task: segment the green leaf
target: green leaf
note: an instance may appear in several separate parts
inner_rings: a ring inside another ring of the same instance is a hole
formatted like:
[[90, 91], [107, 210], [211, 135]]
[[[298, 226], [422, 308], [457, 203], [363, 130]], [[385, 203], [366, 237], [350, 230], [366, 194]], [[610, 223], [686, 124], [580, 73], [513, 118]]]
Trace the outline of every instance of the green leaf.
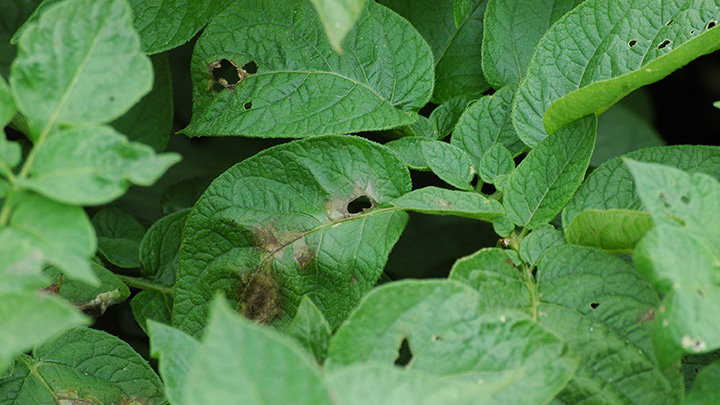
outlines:
[[436, 142], [426, 142], [421, 144], [422, 152], [429, 167], [438, 177], [450, 185], [456, 188], [467, 191], [472, 191], [474, 188], [471, 183], [475, 175], [476, 171], [468, 155], [461, 149], [449, 143], [438, 141]]
[[362, 405], [366, 404], [381, 405], [391, 405], [403, 403], [422, 405], [451, 404], [486, 404], [497, 403], [491, 399], [491, 393], [500, 389], [496, 386], [490, 387], [488, 383], [483, 383], [484, 390], [480, 390], [471, 383], [445, 380], [427, 373], [420, 372], [413, 370], [404, 370], [390, 365], [376, 364], [358, 364], [331, 371], [326, 378], [327, 383], [337, 404], [342, 405]]
[[411, 190], [410, 176], [404, 164], [388, 149], [358, 137], [326, 136], [288, 143], [268, 149], [232, 167], [212, 183], [197, 203], [188, 217], [184, 242], [180, 255], [173, 313], [173, 324], [196, 336], [205, 322], [208, 304], [215, 290], [220, 289], [239, 306], [238, 311], [259, 322], [288, 321], [286, 314], [294, 314], [303, 295], [308, 294], [323, 312], [332, 327], [336, 327], [369, 289], [373, 287], [381, 274], [391, 248], [399, 238], [408, 216], [395, 207], [379, 208]]
[[140, 142], [150, 146], [158, 153], [164, 151], [167, 145], [172, 129], [174, 110], [172, 94], [172, 87], [169, 60], [166, 54], [152, 56], [154, 81], [152, 90], [146, 95], [126, 113], [122, 116], [110, 123], [111, 126], [134, 142]]
[[[5, 126], [11, 121], [17, 111], [14, 99], [11, 93], [7, 83], [4, 78], [0, 78], [0, 131], [3, 131]], [[4, 132], [0, 133], [0, 134], [4, 136]]]
[[546, 139], [533, 149], [510, 176], [503, 190], [505, 194], [503, 203], [505, 206], [508, 218], [518, 225], [529, 228], [548, 222], [558, 214], [570, 199], [582, 182], [592, 154], [596, 131], [596, 118], [589, 116], [566, 126], [553, 136]]
[[211, 182], [214, 176], [202, 175], [180, 181], [170, 186], [163, 191], [160, 204], [163, 215], [168, 215], [192, 207]]
[[539, 43], [517, 95], [513, 113], [515, 127], [521, 139], [529, 146], [535, 146], [543, 139], [566, 124], [589, 114], [602, 112], [635, 89], [659, 80], [696, 58], [720, 48], [720, 30], [710, 30], [720, 16], [716, 1], [694, 0], [656, 3], [646, 0], [619, 1], [615, 0], [589, 0], [578, 6], [553, 25]]
[[494, 183], [497, 177], [510, 174], [515, 169], [515, 165], [512, 154], [501, 144], [496, 143], [489, 148], [482, 156], [478, 165], [478, 170], [480, 178], [487, 183]]
[[[3, 343], [0, 347], [0, 372], [6, 369], [13, 357], [32, 348], [35, 344], [40, 344], [58, 333], [79, 325], [90, 324], [89, 319], [66, 302], [51, 295], [31, 290], [25, 291], [0, 291], [0, 317], [1, 321], [0, 334], [0, 339]], [[8, 381], [0, 378], [0, 399], [2, 401]]]
[[49, 280], [41, 274], [42, 266], [44, 262], [43, 254], [37, 246], [33, 245], [31, 240], [17, 236], [16, 232], [10, 228], [4, 227], [0, 227], [0, 256], [2, 259], [0, 262], [0, 277], [4, 282], [0, 284], [0, 292], [11, 291], [28, 291], [45, 287], [49, 284]]
[[495, 144], [500, 144], [504, 146], [515, 156], [523, 152], [524, 146], [517, 136], [513, 127], [510, 115], [510, 106], [517, 86], [507, 86], [490, 95], [482, 97], [464, 112], [459, 119], [451, 139], [451, 143], [466, 151], [472, 158], [475, 165], [479, 167], [482, 156]]
[[148, 321], [154, 321], [171, 324], [171, 315], [173, 303], [173, 298], [172, 294], [164, 291], [149, 290], [138, 292], [132, 299], [130, 303], [133, 316], [138, 324], [146, 334], [149, 334], [148, 327]]
[[322, 364], [327, 353], [328, 344], [332, 331], [327, 321], [321, 312], [313, 302], [313, 301], [305, 296], [301, 301], [297, 313], [288, 327], [286, 333], [300, 343], [300, 345], [313, 355], [318, 364]]
[[92, 223], [95, 229], [98, 240], [98, 252], [113, 265], [124, 268], [136, 268], [140, 266], [139, 255], [139, 245], [145, 233], [145, 228], [124, 206], [118, 205], [114, 205], [102, 209], [95, 214], [92, 219]]
[[569, 243], [594, 247], [613, 253], [631, 253], [637, 243], [653, 226], [653, 222], [649, 214], [637, 211], [617, 209], [605, 210], [598, 210], [591, 209], [582, 212], [573, 219], [566, 231], [566, 238]]
[[417, 136], [410, 136], [389, 142], [385, 145], [394, 151], [410, 169], [428, 171], [430, 170], [429, 165], [423, 152], [423, 145], [426, 143], [434, 143], [433, 139]]
[[643, 148], [655, 146], [661, 146], [665, 144], [660, 135], [651, 124], [649, 119], [643, 117], [628, 105], [621, 102], [609, 108], [605, 113], [598, 117], [598, 132], [596, 144], [590, 164], [596, 167], [608, 160], [627, 153]]
[[197, 340], [179, 330], [163, 324], [150, 320], [148, 325], [150, 340], [150, 352], [152, 356], [159, 359], [159, 371], [165, 384], [165, 392], [171, 404], [181, 404], [186, 383], [186, 376], [190, 373], [196, 353], [200, 344]]
[[18, 143], [7, 140], [5, 135], [4, 128], [12, 119], [15, 115], [16, 111], [15, 102], [8, 86], [4, 79], [0, 78], [0, 175], [11, 178], [13, 176], [12, 169], [21, 161], [21, 149]]
[[123, 0], [104, 1], [82, 0], [72, 0], [47, 7], [36, 21], [31, 22], [19, 38], [18, 56], [12, 64], [10, 81], [18, 104], [18, 109], [30, 120], [32, 133], [35, 139], [41, 138], [53, 125], [72, 124], [104, 123], [120, 116], [152, 88], [152, 73], [150, 60], [141, 53], [139, 39], [132, 26], [132, 12]]
[[30, 178], [17, 180], [19, 184], [59, 201], [72, 204], [95, 205], [109, 202], [124, 194], [131, 183], [146, 186], [153, 184], [169, 167], [180, 160], [180, 156], [173, 153], [156, 155], [150, 147], [144, 144], [128, 142], [127, 138], [108, 126], [84, 126], [62, 130], [55, 133], [38, 147], [29, 170]]
[[216, 299], [211, 312], [210, 321], [186, 378], [182, 404], [229, 404], [233, 403], [248, 404], [276, 404], [289, 403], [330, 404], [328, 393], [323, 383], [320, 372], [313, 360], [289, 338], [279, 335], [273, 331], [246, 320], [230, 309], [223, 299]]
[[408, 211], [414, 211], [428, 214], [439, 215], [451, 215], [465, 217], [487, 221], [491, 221], [495, 218], [503, 215], [504, 211], [502, 206], [499, 202], [489, 199], [478, 193], [449, 190], [435, 187], [425, 187], [413, 191], [391, 201], [390, 204]]
[[[327, 365], [332, 370], [338, 366], [364, 362], [394, 363], [398, 355], [398, 349], [405, 340], [412, 356], [404, 368], [426, 372], [451, 379], [474, 383], [475, 389], [483, 390], [487, 383], [492, 389], [484, 393], [500, 403], [544, 403], [554, 397], [565, 385], [577, 366], [579, 360], [569, 353], [563, 341], [534, 322], [521, 312], [507, 309], [488, 310], [482, 307], [480, 294], [458, 282], [444, 280], [408, 281], [385, 284], [371, 291], [351, 316], [337, 331], [331, 340]], [[462, 356], [452, 355], [461, 352]]]
[[534, 267], [539, 259], [551, 248], [555, 246], [559, 246], [565, 244], [565, 236], [562, 231], [556, 229], [551, 225], [545, 224], [537, 227], [528, 235], [521, 240], [518, 252], [523, 261], [530, 267]]
[[[613, 209], [639, 209], [641, 204], [636, 192], [636, 186], [628, 169], [621, 158], [614, 158], [599, 167], [590, 174], [574, 196], [564, 209], [562, 215], [563, 227], [567, 228], [577, 214], [585, 210], [590, 209], [604, 210]], [[720, 147], [711, 146], [687, 145], [655, 147], [640, 150], [626, 154], [624, 157], [643, 162], [667, 164], [691, 172], [704, 172], [720, 180]]]
[[450, 271], [449, 279], [458, 281], [475, 289], [480, 293], [481, 301], [484, 306], [492, 308], [512, 308], [521, 307], [530, 301], [529, 291], [525, 286], [525, 282], [520, 271], [514, 264], [507, 251], [496, 248], [484, 248], [469, 256], [457, 260]]
[[335, 51], [342, 54], [342, 43], [345, 37], [354, 26], [365, 6], [366, 0], [311, 0], [322, 22], [330, 42]]
[[717, 388], [720, 383], [720, 362], [715, 362], [707, 367], [697, 375], [693, 389], [688, 394], [683, 403], [685, 405], [708, 405], [720, 402], [720, 392], [718, 392]]
[[489, 87], [483, 76], [481, 66], [481, 46], [483, 35], [483, 18], [487, 0], [472, 0], [464, 7], [465, 11], [459, 23], [455, 25], [455, 6], [449, 1], [417, 0], [381, 0], [382, 4], [386, 5], [410, 21], [431, 47], [435, 61], [435, 87], [433, 97], [433, 102], [441, 104], [453, 98], [466, 95], [478, 97]]
[[53, 267], [46, 269], [43, 273], [54, 282], [57, 289], [57, 294], [76, 305], [74, 306], [87, 314], [97, 318], [105, 312], [108, 307], [125, 301], [130, 295], [130, 290], [116, 275], [97, 262], [93, 260], [91, 267], [95, 275], [101, 281], [99, 286], [90, 288], [87, 284], [70, 278], [66, 278], [60, 279], [62, 274], [57, 268]]
[[40, 0], [16, 0], [14, 1], [6, 1], [0, 2], [0, 75], [6, 79], [9, 77], [11, 63], [16, 55], [16, 47], [12, 45], [10, 39], [16, 31], [24, 22], [37, 6]]
[[538, 43], [547, 30], [557, 20], [584, 0], [517, 0], [509, 2], [502, 0], [489, 0], [485, 14], [485, 22], [482, 51], [482, 65], [483, 73], [490, 84], [497, 89], [509, 84], [520, 82], [524, 77], [532, 56]]
[[67, 205], [53, 201], [39, 195], [28, 193], [15, 194], [13, 201], [15, 205], [9, 220], [7, 232], [20, 243], [25, 243], [42, 253], [45, 262], [56, 266], [70, 277], [97, 287], [99, 281], [91, 269], [88, 258], [95, 253], [96, 241], [94, 231], [89, 219], [81, 207]]
[[456, 27], [459, 27], [463, 20], [470, 10], [476, 0], [454, 0], [453, 5], [453, 9], [454, 19]]
[[30, 356], [22, 355], [16, 359], [13, 376], [0, 381], [0, 401], [15, 403], [53, 403], [62, 402], [115, 403], [135, 401], [148, 404], [161, 404], [165, 402], [162, 390], [162, 383], [147, 362], [126, 343], [116, 337], [101, 331], [87, 328], [75, 328], [35, 348]]
[[207, 27], [196, 43], [191, 66], [194, 84], [194, 109], [191, 124], [183, 131], [190, 136], [213, 135], [236, 135], [256, 137], [306, 137], [316, 135], [387, 129], [411, 124], [417, 120], [416, 111], [426, 104], [432, 92], [433, 70], [430, 48], [408, 22], [375, 2], [368, 2], [367, 8], [344, 41], [345, 55], [338, 55], [328, 43], [316, 13], [311, 4], [304, 0], [271, 1], [252, 0], [240, 3], [234, 2]]
[[454, 129], [457, 123], [459, 118], [473, 99], [471, 96], [460, 96], [447, 101], [440, 105], [431, 112], [429, 117], [419, 116], [418, 121], [409, 126], [399, 128], [394, 131], [398, 133], [402, 136], [418, 136], [437, 140], [441, 140], [448, 136]]
[[509, 237], [515, 230], [515, 226], [505, 215], [493, 218], [493, 228], [496, 233], [500, 236], [504, 238]]

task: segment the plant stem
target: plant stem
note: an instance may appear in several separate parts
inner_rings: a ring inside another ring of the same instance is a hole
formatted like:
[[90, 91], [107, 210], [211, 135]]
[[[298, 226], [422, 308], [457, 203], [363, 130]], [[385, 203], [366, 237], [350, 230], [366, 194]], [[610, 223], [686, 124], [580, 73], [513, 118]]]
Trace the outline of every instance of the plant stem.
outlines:
[[151, 282], [145, 279], [117, 274], [115, 274], [120, 280], [130, 287], [136, 288], [144, 290], [151, 290], [158, 291], [164, 293], [169, 294], [173, 293], [173, 288]]

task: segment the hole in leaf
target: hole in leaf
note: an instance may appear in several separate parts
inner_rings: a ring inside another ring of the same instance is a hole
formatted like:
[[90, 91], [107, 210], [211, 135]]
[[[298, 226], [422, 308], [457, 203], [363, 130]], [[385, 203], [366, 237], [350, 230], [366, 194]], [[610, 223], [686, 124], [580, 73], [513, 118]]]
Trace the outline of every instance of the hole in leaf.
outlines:
[[658, 45], [657, 49], [662, 49], [666, 47], [671, 44], [671, 41], [669, 39], [665, 39]]
[[434, 335], [431, 337], [431, 341], [435, 342], [436, 341], [442, 341], [445, 339], [442, 336], [438, 335]]
[[592, 308], [593, 310], [598, 308], [600, 304], [597, 302], [594, 302], [590, 303], [591, 310]]
[[690, 33], [692, 35], [696, 34], [695, 33], [695, 30], [691, 30]]
[[258, 67], [255, 61], [251, 60], [242, 66], [242, 70], [243, 70], [248, 74], [253, 74], [257, 73], [258, 69]]
[[394, 364], [400, 366], [405, 366], [409, 364], [412, 359], [413, 355], [410, 348], [407, 338], [404, 338], [398, 350], [398, 355], [395, 360]]
[[244, 110], [246, 110], [246, 111], [251, 109], [253, 105], [252, 102], [246, 102], [243, 106]]
[[208, 70], [211, 76], [213, 82], [212, 87], [213, 91], [218, 92], [224, 90], [233, 91], [238, 84], [247, 77], [247, 72], [232, 61], [227, 59], [221, 59], [221, 60], [213, 62], [208, 66]]
[[628, 42], [628, 46], [631, 48], [633, 47], [637, 44], [637, 40], [633, 39]]
[[351, 214], [356, 214], [372, 209], [374, 206], [373, 202], [365, 195], [361, 195], [348, 203], [347, 211]]
[[667, 26], [671, 25], [674, 21], [674, 19], [670, 19], [665, 25]]
[[661, 201], [663, 205], [666, 209], [672, 209], [673, 207], [668, 200], [666, 194], [662, 191], [661, 190], [658, 194], [658, 197]]
[[706, 25], [706, 29], [710, 29], [716, 26], [717, 25], [717, 21], [710, 20]]

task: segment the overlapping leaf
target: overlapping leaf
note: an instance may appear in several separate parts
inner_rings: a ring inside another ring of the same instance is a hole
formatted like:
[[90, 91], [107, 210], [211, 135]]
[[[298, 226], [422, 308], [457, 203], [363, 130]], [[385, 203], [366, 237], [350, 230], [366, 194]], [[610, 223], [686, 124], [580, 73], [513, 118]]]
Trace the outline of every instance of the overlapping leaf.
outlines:
[[283, 1], [253, 0], [240, 3], [234, 2], [207, 27], [195, 46], [192, 64], [194, 87], [194, 110], [191, 124], [183, 131], [191, 136], [212, 135], [236, 135], [260, 137], [300, 137], [392, 128], [411, 124], [417, 120], [416, 111], [427, 103], [432, 91], [433, 75], [432, 54], [427, 45], [407, 21], [374, 2], [369, 2], [355, 29], [348, 34], [343, 45], [344, 55], [337, 54], [329, 44], [316, 13], [309, 2], [302, 0]]
[[614, 253], [631, 253], [637, 243], [653, 225], [650, 215], [644, 212], [629, 210], [614, 209], [606, 210], [597, 210], [591, 209], [582, 212], [575, 217], [566, 230], [566, 236], [569, 243], [595, 247]]
[[661, 79], [692, 60], [720, 48], [720, 30], [712, 30], [720, 17], [720, 2], [709, 0], [675, 1], [657, 3], [652, 0], [589, 0], [576, 7], [553, 25], [539, 43], [527, 71], [527, 76], [521, 84], [514, 104], [513, 121], [520, 137], [528, 146], [535, 146], [550, 133], [554, 132], [566, 124], [586, 115], [602, 112], [635, 89]]
[[292, 337], [302, 345], [307, 351], [311, 353], [319, 364], [322, 364], [326, 355], [329, 341], [332, 331], [330, 327], [322, 313], [312, 301], [305, 296], [301, 302], [295, 315], [287, 330], [287, 334]]
[[337, 52], [342, 53], [342, 43], [345, 37], [354, 26], [365, 6], [366, 0], [311, 0], [319, 15], [331, 44]]
[[139, 267], [140, 263], [138, 258], [139, 254], [139, 245], [145, 233], [145, 228], [127, 209], [119, 205], [116, 205], [104, 208], [96, 213], [92, 218], [92, 222], [98, 238], [98, 252], [109, 262], [117, 266], [125, 268], [135, 268]]

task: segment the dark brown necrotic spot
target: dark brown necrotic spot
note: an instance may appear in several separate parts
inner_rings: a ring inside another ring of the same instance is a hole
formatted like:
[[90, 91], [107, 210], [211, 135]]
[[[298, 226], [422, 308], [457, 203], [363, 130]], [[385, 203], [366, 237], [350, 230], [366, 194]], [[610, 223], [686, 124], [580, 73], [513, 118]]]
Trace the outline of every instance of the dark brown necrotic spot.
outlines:
[[222, 60], [212, 62], [208, 67], [208, 71], [212, 79], [212, 91], [217, 92], [224, 90], [233, 91], [238, 84], [248, 76], [248, 72], [243, 68], [238, 66], [234, 61], [226, 59], [220, 59]]
[[282, 306], [280, 300], [280, 285], [271, 271], [260, 271], [253, 273], [246, 273], [242, 278], [239, 290], [239, 297], [238, 312], [247, 318], [263, 324], [271, 324], [282, 312]]

